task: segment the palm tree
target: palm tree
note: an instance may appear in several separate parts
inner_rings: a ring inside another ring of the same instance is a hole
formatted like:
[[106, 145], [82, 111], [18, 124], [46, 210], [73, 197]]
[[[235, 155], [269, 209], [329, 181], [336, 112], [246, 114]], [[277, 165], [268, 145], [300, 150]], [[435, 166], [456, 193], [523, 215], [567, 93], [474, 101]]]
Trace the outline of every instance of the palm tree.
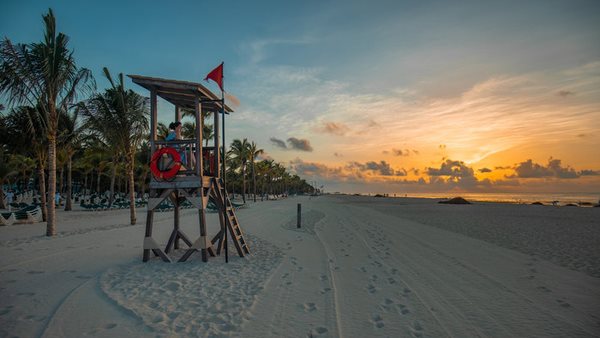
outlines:
[[244, 203], [246, 202], [245, 198], [246, 190], [246, 175], [247, 163], [250, 157], [249, 146], [248, 140], [245, 137], [242, 141], [235, 139], [230, 146], [229, 152], [232, 156], [232, 160], [230, 163], [236, 168], [240, 168], [242, 176], [242, 198]]
[[[73, 57], [73, 52], [68, 49], [68, 37], [62, 33], [57, 34], [55, 18], [51, 9], [43, 17], [45, 28], [44, 40], [38, 43], [24, 44], [14, 44], [6, 37], [0, 44], [0, 94], [7, 94], [10, 105], [28, 104], [33, 107], [39, 107], [46, 131], [48, 146], [48, 191], [50, 196], [54, 195], [56, 187], [56, 147], [58, 123], [58, 109], [65, 109], [75, 100], [79, 89], [86, 89], [93, 85], [91, 73], [88, 69], [78, 68]], [[52, 236], [56, 235], [56, 218], [54, 202], [47, 203], [48, 212], [46, 236]]]
[[19, 174], [19, 178], [21, 182], [21, 190], [24, 191], [26, 190], [30, 179], [36, 165], [35, 161], [30, 157], [19, 154], [13, 154], [10, 159], [10, 166], [16, 169]]
[[82, 140], [84, 133], [84, 127], [80, 125], [78, 109], [72, 109], [71, 113], [62, 110], [59, 117], [59, 124], [60, 130], [59, 139], [59, 143], [66, 159], [67, 174], [66, 183], [66, 192], [65, 211], [69, 211], [72, 210], [72, 178], [73, 156], [77, 150], [81, 147]]
[[248, 151], [249, 151], [253, 180], [253, 201], [256, 202], [256, 175], [255, 160], [258, 156], [264, 152], [265, 151], [261, 148], [259, 149], [257, 145], [253, 140], [249, 145]]
[[169, 128], [163, 123], [162, 122], [158, 122], [157, 127], [157, 137], [160, 139], [165, 139], [167, 136], [169, 132]]
[[104, 66], [103, 71], [111, 86], [105, 93], [95, 95], [85, 104], [79, 105], [90, 127], [97, 132], [97, 137], [110, 145], [113, 150], [113, 176], [111, 180], [111, 203], [114, 192], [114, 179], [117, 168], [117, 160], [120, 155], [125, 156], [126, 168], [128, 175], [128, 179], [130, 206], [130, 215], [131, 225], [136, 224], [135, 201], [135, 157], [136, 151], [148, 132], [148, 120], [149, 112], [147, 99], [130, 90], [125, 90], [123, 73], [118, 74], [118, 83], [114, 81], [108, 69]]
[[[12, 110], [5, 120], [7, 137], [6, 138], [9, 149], [14, 153], [24, 154], [34, 158], [37, 166], [38, 180], [38, 188], [41, 200], [41, 205], [46, 206], [46, 185], [45, 172], [48, 152], [45, 144], [46, 138], [46, 134], [42, 121], [39, 116], [40, 109], [28, 106], [21, 106]], [[42, 207], [42, 215], [44, 222], [47, 218], [47, 207]]]
[[17, 174], [17, 171], [11, 165], [8, 159], [8, 155], [5, 154], [3, 150], [0, 150], [0, 209], [5, 209], [6, 207], [4, 203], [4, 193], [3, 186], [10, 176]]
[[143, 141], [140, 145], [136, 155], [137, 161], [137, 168], [138, 186], [142, 195], [146, 192], [146, 185], [150, 171], [149, 162], [150, 164], [150, 146], [147, 141]]

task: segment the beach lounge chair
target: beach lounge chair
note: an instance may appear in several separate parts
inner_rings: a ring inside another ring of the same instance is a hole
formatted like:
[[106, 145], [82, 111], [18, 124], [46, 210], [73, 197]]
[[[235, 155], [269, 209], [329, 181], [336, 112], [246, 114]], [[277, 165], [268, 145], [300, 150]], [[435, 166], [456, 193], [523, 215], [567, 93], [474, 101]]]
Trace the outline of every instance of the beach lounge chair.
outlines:
[[10, 212], [11, 213], [4, 213], [0, 214], [0, 226], [4, 226], [11, 225], [15, 222], [15, 217], [14, 213]]
[[15, 219], [15, 223], [34, 223], [42, 221], [42, 212], [40, 207], [34, 206], [29, 206], [14, 213]]

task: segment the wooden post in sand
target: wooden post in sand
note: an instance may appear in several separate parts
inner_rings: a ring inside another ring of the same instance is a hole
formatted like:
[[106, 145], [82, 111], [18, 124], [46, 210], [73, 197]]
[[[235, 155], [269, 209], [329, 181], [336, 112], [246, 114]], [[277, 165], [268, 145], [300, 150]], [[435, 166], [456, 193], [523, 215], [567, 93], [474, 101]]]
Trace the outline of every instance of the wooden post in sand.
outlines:
[[297, 205], [297, 228], [301, 228], [301, 205], [299, 202]]

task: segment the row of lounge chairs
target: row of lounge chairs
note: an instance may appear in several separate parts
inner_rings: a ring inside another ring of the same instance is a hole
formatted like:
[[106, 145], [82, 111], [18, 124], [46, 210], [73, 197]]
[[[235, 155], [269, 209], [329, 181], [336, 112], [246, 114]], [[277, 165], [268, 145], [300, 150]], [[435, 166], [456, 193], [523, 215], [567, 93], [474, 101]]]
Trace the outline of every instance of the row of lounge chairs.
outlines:
[[[119, 199], [114, 201], [112, 205], [109, 205], [107, 199], [103, 199], [98, 203], [91, 203], [87, 204], [82, 199], [80, 205], [84, 210], [93, 211], [100, 211], [120, 209], [128, 209], [130, 206], [130, 202], [127, 200], [123, 200]], [[137, 201], [135, 204], [136, 208], [139, 208], [147, 205], [147, 201]]]
[[42, 221], [42, 211], [40, 207], [36, 205], [28, 205], [15, 212], [5, 212], [0, 214], [0, 226], [3, 226], [15, 224], [34, 223]]

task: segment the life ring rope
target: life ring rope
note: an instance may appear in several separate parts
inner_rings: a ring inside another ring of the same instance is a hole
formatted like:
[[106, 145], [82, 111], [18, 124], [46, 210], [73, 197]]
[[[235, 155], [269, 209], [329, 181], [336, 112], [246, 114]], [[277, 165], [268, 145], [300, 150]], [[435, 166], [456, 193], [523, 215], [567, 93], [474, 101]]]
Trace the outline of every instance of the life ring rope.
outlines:
[[[154, 153], [151, 159], [150, 165], [150, 169], [154, 177], [158, 179], [164, 180], [168, 180], [176, 176], [180, 169], [182, 165], [181, 161], [181, 157], [177, 150], [171, 147], [163, 147]], [[171, 157], [172, 161], [175, 164], [169, 168], [165, 170], [160, 170], [158, 166], [159, 161], [162, 159], [163, 155], [167, 155]]]

